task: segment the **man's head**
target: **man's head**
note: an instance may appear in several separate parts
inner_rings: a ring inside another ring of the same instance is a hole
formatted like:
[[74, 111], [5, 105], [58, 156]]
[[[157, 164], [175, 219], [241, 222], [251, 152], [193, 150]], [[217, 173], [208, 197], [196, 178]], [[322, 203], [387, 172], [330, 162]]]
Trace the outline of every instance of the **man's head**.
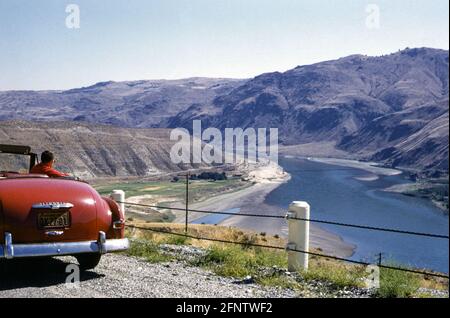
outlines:
[[50, 163], [54, 161], [54, 154], [52, 152], [48, 151], [44, 151], [41, 155], [41, 162], [44, 163]]

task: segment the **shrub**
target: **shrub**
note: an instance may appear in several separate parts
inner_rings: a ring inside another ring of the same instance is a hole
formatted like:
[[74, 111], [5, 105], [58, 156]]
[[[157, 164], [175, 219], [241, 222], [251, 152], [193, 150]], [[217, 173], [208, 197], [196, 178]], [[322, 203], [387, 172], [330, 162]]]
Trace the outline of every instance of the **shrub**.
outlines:
[[363, 281], [362, 279], [365, 275], [365, 271], [364, 267], [359, 267], [355, 266], [354, 270], [350, 271], [346, 267], [335, 264], [319, 263], [315, 266], [311, 266], [307, 271], [302, 271], [301, 274], [305, 280], [316, 280], [327, 281], [331, 283], [334, 287], [339, 288], [350, 286], [353, 287], [363, 287]]
[[130, 247], [126, 252], [128, 255], [145, 258], [148, 262], [153, 263], [157, 263], [170, 261], [172, 258], [169, 256], [160, 252], [158, 245], [153, 243], [147, 242], [132, 241]]
[[[417, 275], [415, 274], [403, 271], [383, 268], [380, 268], [380, 287], [377, 291], [377, 296], [385, 298], [402, 298], [411, 297], [418, 289], [420, 285], [420, 281]], [[392, 266], [399, 267], [401, 266], [390, 264]]]
[[210, 268], [218, 275], [236, 277], [244, 277], [248, 275], [257, 276], [260, 267], [271, 267], [274, 265], [282, 267], [286, 266], [286, 257], [285, 252], [271, 251], [262, 248], [248, 249], [236, 245], [230, 246], [213, 245], [209, 248], [207, 253], [203, 258], [198, 261], [198, 264]]
[[174, 235], [169, 235], [165, 241], [166, 244], [181, 245], [187, 245], [188, 238], [184, 236]]
[[254, 243], [255, 245], [258, 241], [258, 239], [256, 235], [252, 234], [244, 234], [241, 239], [241, 241], [244, 245], [242, 246], [245, 248], [251, 248]]

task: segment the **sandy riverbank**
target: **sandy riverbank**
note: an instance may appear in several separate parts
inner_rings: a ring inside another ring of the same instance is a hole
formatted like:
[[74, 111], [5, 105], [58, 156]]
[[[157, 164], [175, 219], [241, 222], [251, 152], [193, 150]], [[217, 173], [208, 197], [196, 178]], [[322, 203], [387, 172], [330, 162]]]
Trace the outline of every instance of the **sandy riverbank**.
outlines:
[[383, 176], [391, 176], [398, 175], [404, 173], [400, 170], [391, 168], [381, 167], [378, 163], [374, 162], [365, 162], [354, 160], [345, 159], [327, 158], [322, 158], [308, 157], [307, 160], [327, 164], [363, 170], [367, 172], [367, 175], [354, 178], [363, 181], [374, 181], [378, 179], [380, 175]]
[[[278, 187], [282, 183], [289, 181], [290, 177], [279, 165], [272, 163], [266, 165], [262, 165], [252, 169], [248, 174], [247, 178], [249, 183], [252, 183], [253, 185], [238, 191], [217, 195], [203, 201], [190, 204], [190, 208], [196, 210], [225, 211], [232, 208], [241, 207], [240, 204], [247, 202], [262, 203], [266, 195]], [[191, 212], [189, 216], [189, 221], [191, 222], [206, 215], [203, 213]], [[180, 213], [175, 220], [175, 222], [184, 222], [185, 216]]]
[[382, 190], [386, 192], [396, 193], [409, 196], [421, 198], [428, 200], [435, 206], [441, 210], [444, 213], [448, 215], [449, 214], [448, 205], [448, 200], [443, 199], [439, 201], [434, 198], [432, 189], [439, 185], [435, 183], [421, 183], [415, 182], [417, 183], [410, 183], [400, 184], [394, 185]]

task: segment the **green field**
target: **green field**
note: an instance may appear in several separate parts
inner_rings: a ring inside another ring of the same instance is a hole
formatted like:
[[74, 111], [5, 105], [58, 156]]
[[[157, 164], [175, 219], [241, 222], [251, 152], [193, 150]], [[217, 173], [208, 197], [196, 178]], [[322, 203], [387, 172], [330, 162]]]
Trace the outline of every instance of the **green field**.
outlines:
[[[115, 183], [110, 183], [103, 185], [96, 185], [94, 186], [99, 193], [103, 195], [109, 195], [113, 190], [118, 189], [125, 191], [127, 198], [132, 197], [146, 195], [151, 195], [174, 198], [184, 201], [185, 199], [186, 184], [184, 180], [177, 181], [179, 182], [161, 181], [139, 182], [126, 182], [122, 181]], [[230, 179], [221, 181], [191, 180], [189, 183], [189, 202], [196, 202], [211, 196], [226, 192], [232, 192], [249, 186], [250, 184], [239, 179]]]
[[[184, 205], [186, 193], [186, 183], [184, 179], [177, 182], [163, 181], [146, 181], [142, 182], [117, 180], [117, 182], [111, 181], [106, 184], [98, 184], [93, 186], [101, 195], [108, 196], [113, 190], [118, 189], [125, 191], [126, 200], [132, 197], [146, 196], [150, 196], [150, 199], [144, 199], [140, 202], [145, 204], [163, 206], [168, 206], [172, 203], [178, 202]], [[252, 185], [248, 182], [244, 182], [239, 179], [228, 179], [219, 181], [197, 180], [189, 180], [189, 202], [192, 203], [202, 201], [217, 195], [237, 191]], [[156, 222], [172, 222], [175, 218], [174, 211], [168, 209], [158, 211], [149, 207], [142, 207], [129, 205], [126, 209], [127, 221], [133, 221]]]

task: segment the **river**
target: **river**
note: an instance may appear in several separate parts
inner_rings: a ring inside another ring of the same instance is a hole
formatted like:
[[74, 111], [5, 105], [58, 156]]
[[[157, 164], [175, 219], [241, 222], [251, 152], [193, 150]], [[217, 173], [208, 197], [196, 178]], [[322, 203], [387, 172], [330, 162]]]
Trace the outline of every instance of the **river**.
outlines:
[[[296, 200], [307, 201], [311, 207], [311, 218], [340, 222], [399, 229], [413, 231], [449, 235], [449, 217], [427, 200], [383, 191], [382, 190], [395, 184], [408, 182], [402, 175], [392, 176], [382, 176], [374, 181], [361, 181], [354, 178], [369, 174], [362, 170], [354, 168], [347, 168], [300, 159], [290, 158], [281, 158], [279, 163], [292, 177], [289, 182], [283, 184], [268, 195], [264, 203], [271, 206], [286, 209], [290, 202]], [[426, 268], [448, 273], [449, 265], [449, 247], [447, 239], [432, 238], [375, 231], [321, 224], [320, 227], [340, 235], [345, 241], [354, 244], [356, 248], [353, 259], [373, 262], [382, 252], [384, 262], [394, 262], [421, 268]]]

